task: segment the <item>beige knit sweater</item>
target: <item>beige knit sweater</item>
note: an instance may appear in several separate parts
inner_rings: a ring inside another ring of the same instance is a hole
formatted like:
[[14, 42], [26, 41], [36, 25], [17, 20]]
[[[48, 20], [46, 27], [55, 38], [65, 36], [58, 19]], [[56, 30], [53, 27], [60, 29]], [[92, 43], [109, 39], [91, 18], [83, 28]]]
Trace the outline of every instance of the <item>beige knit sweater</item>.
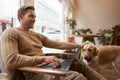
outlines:
[[59, 42], [48, 39], [47, 37], [41, 34], [36, 33], [31, 31], [27, 32], [24, 32], [20, 30], [17, 28], [10, 28], [12, 29], [8, 29], [3, 32], [1, 39], [1, 51], [3, 59], [5, 66], [7, 69], [8, 70], [14, 70], [16, 68], [24, 66], [33, 66], [39, 64], [41, 64], [43, 61], [44, 53], [43, 55], [42, 48], [43, 46], [48, 47], [60, 49], [68, 49], [77, 48], [78, 46], [78, 44], [72, 43]]

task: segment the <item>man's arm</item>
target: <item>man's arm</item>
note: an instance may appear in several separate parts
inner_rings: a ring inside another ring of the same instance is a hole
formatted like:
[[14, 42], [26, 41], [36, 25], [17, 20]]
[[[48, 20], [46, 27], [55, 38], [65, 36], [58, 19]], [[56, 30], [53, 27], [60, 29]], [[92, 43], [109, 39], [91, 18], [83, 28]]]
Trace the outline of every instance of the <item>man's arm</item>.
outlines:
[[68, 49], [81, 48], [82, 44], [73, 43], [63, 42], [51, 40], [47, 38], [44, 42], [43, 46], [44, 45], [46, 47], [54, 48], [59, 49]]
[[12, 69], [24, 66], [31, 66], [42, 63], [45, 56], [30, 56], [24, 55], [19, 53], [18, 44], [18, 40], [19, 42], [17, 33], [15, 33], [15, 31], [11, 29], [8, 29], [10, 30], [6, 30], [2, 35], [1, 40], [1, 52], [3, 59], [4, 62], [6, 67], [10, 69]]

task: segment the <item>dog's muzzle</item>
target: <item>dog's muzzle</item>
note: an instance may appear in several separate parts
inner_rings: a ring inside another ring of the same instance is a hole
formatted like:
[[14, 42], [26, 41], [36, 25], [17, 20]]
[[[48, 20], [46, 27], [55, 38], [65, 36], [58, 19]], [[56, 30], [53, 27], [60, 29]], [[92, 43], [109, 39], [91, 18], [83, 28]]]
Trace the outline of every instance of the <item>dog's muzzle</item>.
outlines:
[[90, 62], [91, 60], [92, 59], [87, 56], [84, 56], [84, 59], [88, 61], [86, 62]]

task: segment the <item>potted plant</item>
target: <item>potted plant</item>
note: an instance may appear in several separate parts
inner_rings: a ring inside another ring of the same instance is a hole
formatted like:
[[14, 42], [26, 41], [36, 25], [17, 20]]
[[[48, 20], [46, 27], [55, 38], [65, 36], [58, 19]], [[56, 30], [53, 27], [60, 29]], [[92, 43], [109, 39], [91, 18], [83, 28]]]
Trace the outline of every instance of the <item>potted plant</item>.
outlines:
[[72, 29], [72, 34], [76, 33], [75, 32], [75, 26], [77, 25], [76, 20], [75, 20], [72, 18], [68, 19], [67, 17], [66, 21], [69, 27], [69, 29]]

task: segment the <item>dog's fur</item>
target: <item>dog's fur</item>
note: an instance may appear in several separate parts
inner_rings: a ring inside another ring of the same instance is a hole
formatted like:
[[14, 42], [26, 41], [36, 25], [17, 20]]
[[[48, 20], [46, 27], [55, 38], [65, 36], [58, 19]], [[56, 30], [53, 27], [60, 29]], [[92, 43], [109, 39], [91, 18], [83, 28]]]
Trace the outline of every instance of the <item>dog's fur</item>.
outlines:
[[102, 65], [106, 65], [104, 64], [115, 62], [116, 58], [119, 57], [120, 59], [120, 46], [111, 46], [113, 45], [109, 46], [99, 46], [99, 47], [94, 45], [94, 44], [90, 42], [90, 43], [84, 45], [83, 48], [83, 53], [82, 51], [83, 55], [83, 58], [89, 63], [93, 61], [94, 60], [96, 60], [96, 62], [99, 66]]

